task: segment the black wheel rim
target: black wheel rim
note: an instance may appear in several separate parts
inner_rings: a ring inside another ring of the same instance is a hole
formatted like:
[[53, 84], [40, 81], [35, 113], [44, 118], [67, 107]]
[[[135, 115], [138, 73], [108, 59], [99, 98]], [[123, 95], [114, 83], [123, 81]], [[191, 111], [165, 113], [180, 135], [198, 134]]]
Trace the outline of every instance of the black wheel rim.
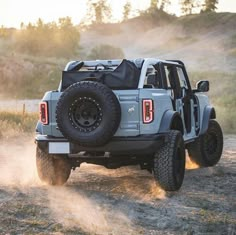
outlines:
[[72, 126], [80, 131], [85, 132], [90, 132], [96, 129], [100, 124], [102, 120], [102, 110], [100, 105], [96, 100], [91, 98], [92, 97], [80, 97], [72, 103], [70, 108], [69, 111], [69, 116]]
[[204, 139], [204, 148], [208, 156], [214, 155], [216, 153], [217, 147], [217, 135], [216, 137], [215, 133], [210, 133], [212, 132], [205, 134]]

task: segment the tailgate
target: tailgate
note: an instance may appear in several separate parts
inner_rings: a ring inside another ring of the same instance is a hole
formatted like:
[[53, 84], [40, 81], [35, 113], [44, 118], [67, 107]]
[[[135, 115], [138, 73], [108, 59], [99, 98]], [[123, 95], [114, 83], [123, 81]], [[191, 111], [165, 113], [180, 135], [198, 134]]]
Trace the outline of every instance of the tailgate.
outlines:
[[117, 90], [113, 91], [116, 95], [121, 107], [121, 122], [119, 127], [116, 133], [115, 132], [115, 136], [136, 136], [140, 134], [140, 117], [139, 96], [139, 90]]

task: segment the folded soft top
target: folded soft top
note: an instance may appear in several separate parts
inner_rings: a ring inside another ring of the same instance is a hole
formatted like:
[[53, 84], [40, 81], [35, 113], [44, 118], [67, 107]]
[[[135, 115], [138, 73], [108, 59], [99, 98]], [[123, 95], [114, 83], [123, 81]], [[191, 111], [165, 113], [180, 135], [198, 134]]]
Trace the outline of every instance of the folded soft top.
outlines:
[[[136, 89], [138, 86], [139, 78], [141, 70], [136, 66], [134, 62], [124, 59], [114, 70], [108, 66], [104, 66], [100, 63], [92, 69], [82, 70], [84, 63], [82, 62], [75, 62], [69, 69], [69, 71], [62, 71], [62, 90], [64, 90], [71, 85], [77, 82], [88, 80], [97, 81], [102, 83], [106, 85], [112, 89]], [[99, 67], [103, 67], [105, 69], [100, 70]]]

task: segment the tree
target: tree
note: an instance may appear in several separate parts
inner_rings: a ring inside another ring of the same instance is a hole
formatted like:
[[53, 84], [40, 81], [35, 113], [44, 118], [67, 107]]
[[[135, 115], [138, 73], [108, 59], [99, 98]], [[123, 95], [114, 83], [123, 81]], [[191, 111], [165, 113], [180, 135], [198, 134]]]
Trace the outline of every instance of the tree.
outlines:
[[87, 12], [84, 21], [86, 21], [88, 23], [95, 23], [99, 24], [103, 23], [109, 19], [111, 18], [111, 8], [109, 4], [108, 4], [106, 0], [98, 0], [94, 2], [94, 1], [87, 0]]
[[203, 11], [206, 12], [211, 12], [216, 10], [217, 9], [216, 5], [218, 4], [218, 0], [205, 0], [205, 4], [203, 5], [204, 7]]
[[61, 57], [65, 57], [70, 58], [68, 57], [74, 56], [78, 54], [80, 35], [79, 31], [78, 31], [77, 27], [73, 26], [71, 19], [68, 17], [64, 18], [60, 18], [58, 23], [54, 22], [45, 24], [40, 18], [35, 25], [30, 23], [26, 26], [22, 24], [21, 29], [16, 35], [16, 39], [14, 45], [14, 49], [21, 52], [35, 55], [40, 56], [40, 55], [47, 56], [57, 57], [57, 56]]
[[0, 29], [0, 39], [9, 39], [11, 36], [12, 31], [11, 33], [11, 31], [13, 30], [9, 29], [6, 28], [2, 25]]
[[20, 28], [23, 29], [25, 28], [25, 24], [22, 22], [21, 21]]
[[181, 8], [181, 12], [185, 15], [192, 14], [194, 8], [200, 7], [199, 6], [199, 5], [198, 1], [194, 0], [180, 0]]
[[151, 0], [150, 5], [150, 9], [154, 10], [158, 8], [158, 6], [159, 0]]
[[106, 44], [101, 44], [103, 45], [99, 45], [92, 48], [89, 55], [88, 54], [88, 59], [93, 59], [91, 60], [98, 59], [115, 59], [113, 58], [121, 59], [125, 58], [125, 56], [123, 50], [121, 48]]
[[123, 19], [124, 21], [128, 19], [131, 11], [131, 6], [132, 8], [130, 1], [127, 1], [125, 5], [124, 4], [123, 13]]
[[60, 42], [61, 46], [59, 46], [61, 54], [65, 56], [75, 55], [79, 45], [80, 35], [80, 34], [76, 27], [73, 26], [72, 22], [70, 17], [67, 17], [63, 18], [59, 18], [59, 34]]
[[164, 11], [171, 3], [170, 0], [162, 0], [160, 6], [160, 10]]

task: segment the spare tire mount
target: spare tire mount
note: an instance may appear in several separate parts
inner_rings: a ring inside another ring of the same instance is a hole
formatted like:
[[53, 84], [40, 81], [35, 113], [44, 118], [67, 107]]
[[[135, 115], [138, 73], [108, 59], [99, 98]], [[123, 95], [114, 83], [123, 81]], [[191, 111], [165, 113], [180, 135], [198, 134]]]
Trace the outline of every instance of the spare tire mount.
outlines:
[[56, 119], [58, 127], [64, 137], [70, 141], [81, 145], [90, 147], [101, 146], [107, 143], [115, 133], [119, 126], [121, 118], [121, 110], [119, 102], [116, 96], [112, 90], [106, 86], [100, 83], [91, 81], [82, 81], [73, 84], [63, 92], [58, 101], [56, 109]]

